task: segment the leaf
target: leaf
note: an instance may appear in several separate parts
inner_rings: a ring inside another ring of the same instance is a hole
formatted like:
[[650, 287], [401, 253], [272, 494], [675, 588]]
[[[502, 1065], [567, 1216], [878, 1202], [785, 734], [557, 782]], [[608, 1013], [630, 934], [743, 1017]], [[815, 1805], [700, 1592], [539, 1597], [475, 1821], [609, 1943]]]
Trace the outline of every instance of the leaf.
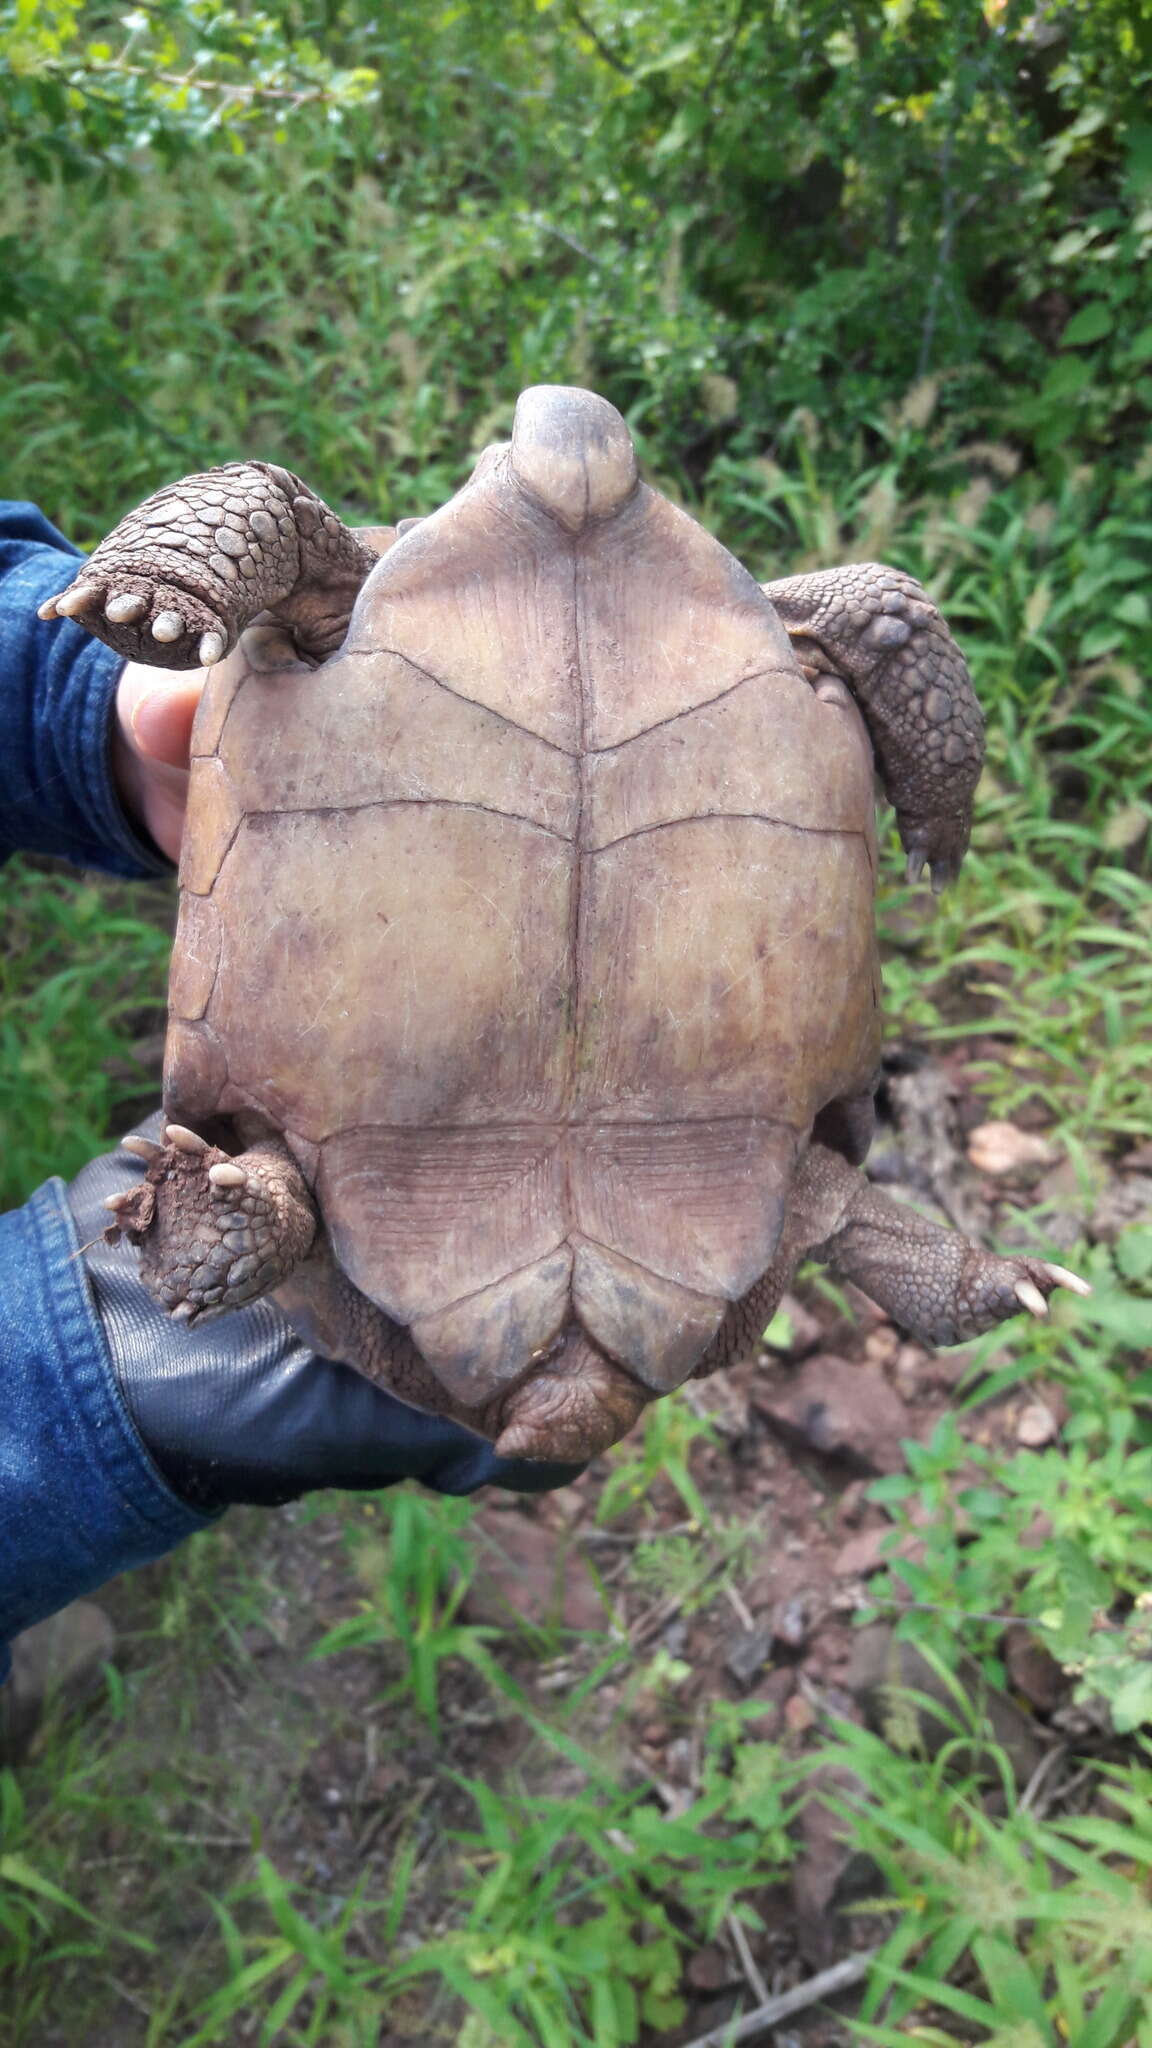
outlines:
[[1006, 2017], [1029, 2020], [1037, 2027], [1039, 2043], [1055, 2043], [1049, 2026], [1042, 1992], [1025, 1957], [1001, 1939], [990, 1936], [976, 1936], [972, 1943], [972, 1954], [982, 1972], [1000, 2014]]
[[1075, 356], [1058, 356], [1049, 370], [1039, 394], [1042, 403], [1060, 403], [1079, 395], [1090, 382], [1094, 373], [1094, 365], [1090, 360]]
[[1109, 1707], [1114, 1727], [1119, 1734], [1130, 1733], [1140, 1726], [1152, 1722], [1152, 1663], [1142, 1663], [1132, 1668], [1128, 1676], [1115, 1691], [1108, 1689]]
[[1115, 1242], [1113, 1256], [1117, 1269], [1124, 1279], [1138, 1282], [1152, 1277], [1152, 1224], [1134, 1224], [1123, 1230]]
[[1096, 299], [1079, 309], [1068, 322], [1060, 337], [1062, 347], [1075, 347], [1095, 342], [1103, 338], [1112, 331], [1114, 324], [1114, 313], [1106, 300]]
[[1106, 1332], [1127, 1348], [1140, 1349], [1152, 1346], [1152, 1302], [1117, 1292], [1097, 1294], [1077, 1304], [1077, 1318]]

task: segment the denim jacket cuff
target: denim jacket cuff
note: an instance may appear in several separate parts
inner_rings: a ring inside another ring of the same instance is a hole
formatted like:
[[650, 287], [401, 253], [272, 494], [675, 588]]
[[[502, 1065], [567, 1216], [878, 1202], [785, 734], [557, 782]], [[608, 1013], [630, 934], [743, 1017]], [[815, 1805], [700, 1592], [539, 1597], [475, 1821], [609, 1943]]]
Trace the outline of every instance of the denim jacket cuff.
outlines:
[[[154, 1560], [219, 1517], [191, 1509], [165, 1484], [125, 1408], [89, 1286], [63, 1184], [58, 1178], [43, 1185], [22, 1209], [0, 1218], [0, 1288], [4, 1299], [0, 1343], [0, 1643], [128, 1568]], [[0, 1674], [7, 1662], [0, 1647]]]

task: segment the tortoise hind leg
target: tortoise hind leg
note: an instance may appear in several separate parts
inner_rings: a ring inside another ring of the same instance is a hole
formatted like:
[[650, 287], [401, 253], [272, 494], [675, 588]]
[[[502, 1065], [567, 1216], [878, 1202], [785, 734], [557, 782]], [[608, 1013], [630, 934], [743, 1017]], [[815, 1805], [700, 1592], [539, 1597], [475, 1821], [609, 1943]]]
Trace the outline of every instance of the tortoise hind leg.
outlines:
[[236, 1308], [273, 1290], [307, 1253], [317, 1232], [316, 1212], [303, 1178], [284, 1148], [269, 1142], [232, 1158], [180, 1125], [167, 1125], [162, 1146], [136, 1136], [125, 1141], [125, 1148], [148, 1161], [146, 1176], [135, 1188], [107, 1199], [114, 1220], [105, 1234], [115, 1244], [123, 1232], [141, 1250], [141, 1277], [155, 1299], [173, 1315], [192, 1323], [202, 1315]]
[[381, 551], [347, 528], [299, 478], [275, 465], [249, 462], [228, 465], [166, 487], [125, 518], [84, 563], [73, 583], [39, 609], [41, 618], [74, 617], [128, 659], [181, 670], [214, 663], [224, 657], [251, 619], [268, 610], [289, 627], [302, 653], [320, 659], [342, 643], [356, 595]]
[[798, 1174], [792, 1198], [792, 1229], [802, 1246], [839, 1276], [853, 1282], [911, 1334], [933, 1345], [952, 1345], [980, 1334], [1023, 1310], [1044, 1316], [1049, 1296], [1058, 1285], [1085, 1295], [1092, 1291], [1085, 1281], [1061, 1267], [1032, 1256], [1001, 1257], [953, 1229], [942, 1227], [906, 1205], [891, 1200], [834, 1152], [812, 1143]]
[[788, 578], [761, 586], [787, 629], [802, 670], [816, 684], [821, 676], [840, 677], [857, 699], [871, 737], [885, 791], [895, 809], [910, 879], [916, 880], [927, 861], [935, 891], [955, 877], [968, 844], [973, 795], [983, 762], [983, 720], [963, 657], [936, 607], [916, 580], [898, 570], [871, 563], [858, 563]]
[[1001, 1257], [953, 1229], [943, 1227], [875, 1187], [837, 1151], [813, 1141], [795, 1177], [780, 1241], [770, 1266], [744, 1297], [730, 1305], [713, 1342], [692, 1375], [701, 1378], [753, 1355], [801, 1260], [810, 1255], [866, 1293], [902, 1328], [925, 1343], [947, 1346], [970, 1339], [1023, 1310], [1043, 1317], [1050, 1294], [1059, 1286], [1087, 1295], [1092, 1288], [1076, 1274], [1034, 1256]]

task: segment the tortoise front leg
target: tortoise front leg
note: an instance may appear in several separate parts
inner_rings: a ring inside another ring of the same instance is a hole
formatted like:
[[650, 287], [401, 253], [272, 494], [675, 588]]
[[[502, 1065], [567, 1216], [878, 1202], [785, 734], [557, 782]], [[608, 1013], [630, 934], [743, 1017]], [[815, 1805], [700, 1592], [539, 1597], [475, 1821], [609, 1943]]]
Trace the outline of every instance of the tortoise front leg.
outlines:
[[973, 796], [983, 762], [983, 720], [963, 657], [939, 611], [913, 577], [883, 565], [863, 563], [796, 576], [762, 586], [787, 629], [803, 671], [813, 683], [822, 675], [838, 676], [857, 698], [871, 737], [885, 791], [896, 812], [910, 879], [916, 880], [927, 860], [935, 891], [955, 877], [969, 840]]
[[285, 1148], [271, 1140], [232, 1158], [183, 1126], [167, 1125], [162, 1145], [134, 1134], [122, 1146], [148, 1163], [145, 1177], [135, 1186], [106, 1200], [113, 1219], [104, 1236], [115, 1244], [123, 1232], [141, 1252], [141, 1278], [155, 1300], [171, 1314], [188, 1322], [251, 1302], [276, 1288], [308, 1253], [318, 1232], [317, 1214], [305, 1182]]
[[298, 477], [274, 465], [250, 462], [226, 465], [165, 488], [124, 519], [97, 548], [66, 589], [39, 608], [41, 618], [74, 617], [128, 659], [181, 670], [216, 663], [230, 650], [247, 624], [261, 612], [271, 612], [289, 628], [302, 654], [321, 659], [341, 644], [356, 596], [378, 554], [340, 521]]

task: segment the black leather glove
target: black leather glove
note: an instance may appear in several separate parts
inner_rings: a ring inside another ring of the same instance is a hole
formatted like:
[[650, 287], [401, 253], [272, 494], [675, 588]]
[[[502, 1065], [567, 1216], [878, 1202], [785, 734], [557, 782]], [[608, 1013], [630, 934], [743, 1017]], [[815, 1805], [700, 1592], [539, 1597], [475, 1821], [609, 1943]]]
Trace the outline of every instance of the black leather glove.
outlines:
[[[528, 1493], [568, 1484], [581, 1467], [498, 1458], [490, 1444], [457, 1424], [418, 1413], [344, 1364], [320, 1358], [304, 1344], [278, 1306], [268, 1299], [192, 1327], [173, 1322], [152, 1300], [139, 1280], [136, 1255], [124, 1241], [114, 1249], [101, 1239], [109, 1217], [103, 1201], [141, 1178], [141, 1161], [122, 1151], [96, 1159], [71, 1182], [68, 1197], [121, 1392], [140, 1437], [169, 1485], [188, 1504], [206, 1512], [239, 1503], [276, 1506], [317, 1488], [377, 1489], [411, 1476], [442, 1493], [463, 1494], [489, 1483]], [[156, 1138], [162, 1120], [158, 1115], [139, 1127], [142, 1135]]]

